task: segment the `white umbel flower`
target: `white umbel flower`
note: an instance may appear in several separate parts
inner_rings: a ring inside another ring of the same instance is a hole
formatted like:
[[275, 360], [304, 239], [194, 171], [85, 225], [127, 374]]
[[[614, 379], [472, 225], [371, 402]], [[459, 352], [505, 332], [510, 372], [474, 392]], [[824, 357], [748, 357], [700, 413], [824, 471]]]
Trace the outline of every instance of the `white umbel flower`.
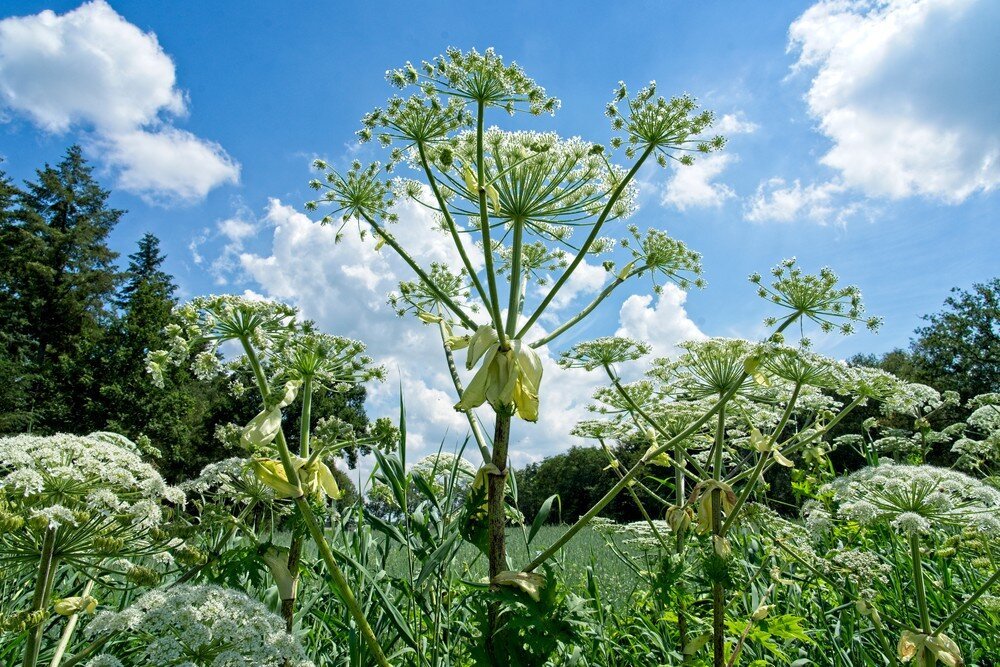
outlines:
[[[127, 638], [121, 647], [116, 647], [115, 654], [128, 658], [127, 663], [136, 667], [147, 667], [178, 664], [195, 664], [205, 667], [228, 667], [236, 665], [253, 665], [257, 667], [313, 667], [298, 641], [284, 630], [284, 620], [267, 610], [264, 605], [241, 592], [210, 585], [180, 585], [165, 591], [152, 591], [142, 596], [130, 607], [121, 612], [101, 612], [87, 628], [88, 637], [96, 638], [107, 633], [116, 633]], [[118, 664], [113, 656], [101, 655], [86, 663], [87, 667]]]

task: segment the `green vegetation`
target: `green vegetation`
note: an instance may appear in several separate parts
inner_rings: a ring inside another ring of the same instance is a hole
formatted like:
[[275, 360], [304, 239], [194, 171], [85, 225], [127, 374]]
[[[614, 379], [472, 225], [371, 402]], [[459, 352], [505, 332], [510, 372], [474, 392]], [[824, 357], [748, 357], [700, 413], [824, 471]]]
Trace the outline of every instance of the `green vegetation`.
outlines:
[[[382, 165], [353, 163], [345, 172], [317, 162], [324, 224], [352, 224], [403, 259], [415, 273], [390, 300], [416, 326], [435, 326], [469, 435], [463, 450], [408, 460], [407, 413], [428, 408], [402, 400], [394, 420], [364, 414], [364, 383], [385, 377], [360, 342], [322, 331], [287, 304], [232, 295], [200, 296], [178, 305], [155, 238], [147, 234], [120, 275], [104, 239], [124, 213], [111, 208], [76, 147], [22, 190], [0, 177], [0, 313], [6, 321], [0, 366], [12, 379], [3, 389], [0, 489], [0, 662], [25, 667], [221, 666], [505, 665], [874, 666], [993, 666], [1000, 660], [1000, 393], [997, 386], [997, 280], [957, 293], [919, 329], [910, 350], [843, 363], [810, 350], [809, 332], [850, 335], [859, 324], [876, 329], [857, 287], [842, 284], [829, 267], [810, 274], [791, 258], [750, 279], [768, 330], [761, 340], [714, 338], [683, 343], [675, 357], [650, 359], [650, 342], [608, 336], [565, 348], [557, 363], [601, 375], [591, 414], [572, 433], [595, 442], [516, 472], [508, 466], [526, 428], [547, 408], [541, 351], [585, 319], [622, 284], [644, 278], [702, 287], [700, 256], [662, 231], [623, 224], [638, 201], [636, 176], [646, 161], [683, 166], [726, 143], [708, 133], [714, 118], [688, 97], [658, 98], [654, 83], [633, 93], [620, 83], [606, 111], [614, 136], [607, 145], [491, 126], [508, 114], [553, 114], [559, 103], [515, 65], [492, 53], [450, 51], [429, 62], [388, 72], [389, 83], [409, 92], [365, 116], [358, 136], [386, 148], [388, 166], [419, 178], [387, 180]], [[421, 266], [391, 231], [402, 198], [429, 207], [462, 266]], [[607, 283], [592, 303], [549, 329], [537, 323], [585, 257], [601, 257]], [[364, 453], [376, 459], [367, 499], [354, 492], [336, 462]], [[624, 267], [605, 257], [615, 243], [626, 249]], [[623, 364], [642, 370], [637, 380], [623, 379]], [[472, 376], [458, 372], [457, 352]]]

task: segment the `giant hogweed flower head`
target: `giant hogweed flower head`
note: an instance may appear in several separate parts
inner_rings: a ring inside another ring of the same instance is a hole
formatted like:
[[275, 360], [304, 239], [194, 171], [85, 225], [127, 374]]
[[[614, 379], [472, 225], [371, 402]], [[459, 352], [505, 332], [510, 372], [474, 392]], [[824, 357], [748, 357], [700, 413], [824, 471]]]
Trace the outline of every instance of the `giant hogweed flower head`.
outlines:
[[661, 293], [663, 288], [656, 280], [659, 273], [685, 290], [692, 286], [704, 288], [707, 284], [702, 275], [701, 254], [688, 248], [683, 242], [672, 238], [662, 231], [650, 228], [642, 236], [637, 226], [630, 225], [628, 230], [632, 238], [623, 238], [619, 244], [632, 252], [633, 260], [618, 272], [619, 277], [624, 277], [634, 270], [640, 276], [647, 272], [654, 278], [654, 292]]
[[564, 368], [582, 368], [588, 371], [601, 367], [611, 367], [617, 364], [636, 360], [648, 354], [651, 348], [648, 344], [625, 337], [603, 337], [590, 341], [579, 343], [563, 353], [558, 363]]
[[[263, 604], [241, 592], [210, 585], [180, 585], [168, 589], [148, 592], [121, 612], [102, 612], [86, 627], [87, 634], [92, 640], [113, 633], [124, 640], [115, 648], [115, 654], [127, 656], [129, 665], [156, 667], [167, 665], [203, 665], [207, 667], [233, 667], [237, 665], [253, 665], [261, 667], [312, 667], [297, 639], [284, 631], [284, 621], [266, 608]], [[84, 664], [93, 667], [122, 664], [115, 656], [104, 654]]]
[[372, 365], [372, 359], [364, 354], [366, 347], [362, 342], [344, 337], [317, 332], [309, 325], [303, 327], [303, 331], [294, 335], [282, 337], [276, 342], [275, 363], [282, 371], [284, 380], [301, 383], [308, 378], [315, 384], [334, 390], [343, 390], [351, 385], [375, 379], [384, 379], [384, 369]]
[[[823, 267], [818, 274], [806, 274], [798, 267], [795, 257], [783, 261], [771, 270], [773, 281], [767, 286], [758, 272], [748, 278], [756, 287], [759, 296], [791, 311], [791, 317], [800, 317], [816, 322], [825, 333], [837, 330], [846, 335], [854, 332], [854, 323], [863, 322], [869, 330], [875, 331], [881, 326], [881, 317], [864, 317], [865, 310], [860, 290], [854, 285], [838, 286], [839, 279], [831, 269]], [[771, 327], [782, 318], [770, 317], [764, 323]]]
[[21, 519], [9, 523], [17, 530], [0, 532], [0, 556], [36, 559], [39, 529], [56, 528], [60, 537], [61, 557], [73, 563], [115, 554], [121, 557], [161, 552], [169, 546], [160, 529], [172, 507], [185, 504], [183, 490], [168, 485], [154, 468], [143, 461], [137, 447], [123, 436], [107, 433], [97, 433], [89, 436], [58, 434], [50, 436], [19, 435], [0, 439], [0, 515]]
[[648, 150], [656, 155], [657, 162], [665, 167], [671, 159], [686, 165], [693, 163], [692, 153], [708, 153], [719, 150], [725, 146], [725, 139], [720, 136], [705, 138], [702, 134], [714, 123], [714, 115], [709, 111], [698, 112], [695, 99], [687, 95], [667, 99], [656, 96], [655, 80], [639, 90], [634, 96], [630, 96], [624, 82], [619, 82], [614, 92], [614, 99], [606, 106], [606, 114], [611, 120], [612, 129], [620, 134], [612, 138], [611, 144], [614, 149], [624, 145], [626, 155], [630, 158], [637, 154]]
[[818, 496], [831, 498], [828, 507], [812, 501], [803, 508], [808, 524], [825, 525], [831, 518], [845, 518], [862, 525], [884, 523], [905, 534], [919, 534], [949, 526], [972, 526], [983, 532], [995, 533], [1000, 530], [1000, 491], [982, 482], [957, 471], [926, 465], [902, 465], [885, 461], [876, 466], [865, 468], [831, 482], [820, 489]]
[[554, 114], [560, 103], [556, 98], [547, 95], [545, 89], [525, 74], [524, 70], [514, 62], [507, 64], [491, 47], [480, 54], [476, 49], [465, 52], [450, 46], [445, 54], [421, 63], [419, 68], [409, 63], [401, 68], [386, 71], [386, 79], [397, 88], [418, 87], [425, 96], [432, 98], [443, 96], [457, 98], [470, 103], [482, 103], [488, 107], [499, 107], [511, 113], [520, 111], [536, 115], [544, 113]]
[[[380, 222], [397, 222], [398, 216], [393, 210], [396, 200], [392, 184], [380, 176], [381, 165], [376, 162], [365, 166], [359, 161], [355, 160], [347, 172], [342, 174], [331, 168], [329, 164], [321, 159], [313, 162], [314, 169], [324, 172], [324, 179], [314, 179], [309, 182], [309, 187], [317, 191], [326, 189], [323, 198], [305, 203], [306, 210], [313, 211], [318, 209], [320, 204], [329, 204], [334, 209], [320, 220], [321, 224], [331, 224], [338, 219], [345, 223], [353, 219], [359, 221], [366, 220]], [[338, 230], [337, 241], [342, 237]]]
[[698, 399], [750, 390], [756, 378], [759, 384], [766, 384], [760, 365], [762, 346], [743, 339], [712, 338], [704, 340], [683, 342], [679, 346], [684, 352], [675, 360], [658, 360], [650, 371], [651, 376], [672, 385], [686, 399]]
[[[625, 170], [609, 162], [599, 147], [579, 138], [561, 138], [557, 134], [521, 131], [511, 132], [490, 127], [484, 134], [484, 175], [491, 200], [493, 217], [502, 222], [521, 221], [529, 232], [547, 240], [564, 241], [572, 231], [573, 226], [600, 212], [624, 176]], [[474, 225], [479, 214], [479, 184], [476, 179], [477, 133], [469, 131], [461, 133], [451, 142], [433, 149], [430, 155], [437, 163], [441, 163], [440, 153], [447, 151], [453, 161], [458, 161], [464, 174], [460, 177], [446, 170], [443, 174], [451, 189], [473, 205], [464, 207], [460, 201], [454, 206], [457, 213], [470, 216]], [[637, 190], [630, 185], [618, 196], [609, 218], [624, 218], [633, 212]]]
[[293, 324], [297, 309], [279, 302], [255, 299], [234, 295], [199, 296], [174, 308], [174, 314], [178, 322], [167, 326], [164, 332], [170, 342], [170, 349], [149, 351], [146, 360], [146, 368], [154, 385], [163, 388], [166, 371], [170, 365], [178, 366], [187, 362], [192, 353], [196, 352], [190, 368], [198, 379], [209, 380], [223, 373], [224, 368], [219, 355], [219, 347], [226, 342], [244, 338], [261, 350], [269, 348], [280, 334], [288, 331]]

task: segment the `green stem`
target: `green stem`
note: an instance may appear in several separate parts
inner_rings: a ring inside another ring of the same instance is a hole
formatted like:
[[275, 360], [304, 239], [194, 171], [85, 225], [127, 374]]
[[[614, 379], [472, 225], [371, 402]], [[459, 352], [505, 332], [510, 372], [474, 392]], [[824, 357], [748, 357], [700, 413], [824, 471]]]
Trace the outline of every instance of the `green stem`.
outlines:
[[[35, 585], [31, 611], [36, 612], [44, 610], [48, 605], [56, 567], [55, 549], [56, 533], [57, 529], [53, 527], [48, 527], [44, 535]], [[39, 655], [44, 628], [44, 620], [40, 622], [29, 630], [24, 652], [23, 667], [35, 667]]]
[[998, 570], [981, 586], [971, 595], [951, 614], [943, 621], [939, 625], [933, 634], [937, 635], [941, 633], [953, 622], [957, 619], [982, 595], [988, 591], [993, 584], [1000, 580], [1000, 570]]
[[736, 393], [735, 388], [698, 419], [681, 432], [662, 445], [648, 452], [589, 510], [584, 514], [548, 548], [523, 568], [523, 572], [531, 572], [555, 554], [610, 503], [647, 465], [648, 461], [680, 444], [699, 429], [718, 412], [723, 405]]
[[[74, 614], [70, 617], [57, 645], [54, 655], [50, 663], [50, 667], [58, 667], [65, 653], [74, 632], [79, 619], [79, 612]], [[81, 594], [82, 597], [86, 597], [91, 594], [94, 584], [94, 580], [88, 580]]]
[[[725, 590], [721, 581], [714, 581], [712, 587], [713, 644], [713, 662], [716, 667], [725, 667]], [[722, 477], [724, 440], [725, 434], [725, 404], [718, 411], [717, 417], [716, 434], [713, 449], [714, 456], [712, 476], [715, 481], [721, 481]], [[711, 491], [712, 495], [712, 507], [711, 524], [713, 536], [713, 541], [725, 539], [722, 530], [722, 489], [716, 488]]]
[[[380, 667], [391, 667], [379, 643], [332, 552], [306, 498], [302, 493], [298, 475], [293, 465], [283, 431], [279, 429], [276, 440], [279, 455], [288, 481], [299, 488], [300, 495], [293, 499], [311, 536], [315, 543], [340, 595], [347, 606], [369, 648]], [[240, 341], [250, 364], [262, 397], [268, 394], [268, 383], [260, 364], [256, 352], [246, 337], [241, 337]]]
[[79, 652], [68, 658], [62, 667], [74, 667], [90, 657], [102, 649], [104, 645], [114, 637], [114, 633], [101, 636], [91, 641], [91, 643]]
[[641, 270], [633, 270], [627, 274], [626, 278], [617, 277], [613, 282], [608, 285], [584, 308], [578, 313], [559, 326], [550, 333], [530, 344], [531, 348], [538, 348], [550, 342], [569, 329], [581, 321], [611, 294], [616, 288], [622, 284], [629, 278], [638, 274]]
[[480, 213], [480, 231], [482, 235], [485, 266], [489, 291], [489, 306], [498, 336], [500, 349], [505, 352], [508, 348], [506, 337], [501, 316], [490, 232], [485, 177], [484, 150], [483, 144], [484, 138], [484, 127], [485, 105], [484, 100], [479, 100], [477, 107], [477, 146], [476, 161], [479, 205]]
[[[912, 568], [912, 574], [916, 587], [917, 600], [922, 632], [928, 635], [932, 634], [931, 622], [926, 597], [919, 538], [918, 534], [911, 534], [910, 539], [910, 545]], [[932, 667], [937, 661], [931, 650], [925, 647], [922, 664], [926, 667]]]
[[[506, 516], [505, 503], [508, 449], [512, 414], [510, 409], [500, 409], [496, 415], [492, 462], [496, 469], [487, 475], [488, 493], [487, 503], [489, 576], [491, 581], [502, 572], [508, 569], [506, 556], [505, 541]], [[488, 611], [488, 635], [486, 639], [487, 652], [493, 665], [498, 666], [509, 664], [507, 657], [499, 652], [499, 647], [494, 644], [493, 638], [499, 626], [499, 602], [491, 602]]]
[[524, 222], [518, 219], [512, 220], [513, 228], [513, 233], [510, 281], [510, 289], [506, 327], [508, 336], [514, 338], [518, 316], [520, 311], [521, 289], [522, 282], [521, 273]]
[[299, 456], [303, 458], [309, 458], [310, 454], [311, 418], [312, 389], [313, 375], [306, 375], [303, 380], [303, 384], [301, 389], [302, 401], [302, 407], [300, 421], [300, 443]]
[[387, 231], [370, 216], [363, 214], [365, 220], [385, 243], [391, 247], [399, 255], [441, 302], [447, 306], [462, 322], [464, 326], [473, 331], [479, 326], [448, 295], [441, 291], [428, 275], [397, 242], [388, 231]]
[[722, 535], [727, 534], [732, 523], [743, 505], [747, 500], [756, 486], [765, 465], [769, 459], [768, 453], [776, 444], [790, 417], [802, 387], [801, 383], [796, 383], [783, 415], [768, 442], [767, 451], [760, 453], [758, 461], [736, 503], [727, 517], [722, 527]]
[[462, 242], [457, 226], [442, 195], [428, 163], [424, 146], [422, 142], [417, 143], [420, 160], [433, 193], [436, 199], [454, 243], [462, 261], [480, 297], [484, 304], [489, 303], [489, 299], [481, 283]]
[[570, 276], [583, 261], [589, 249], [597, 238], [604, 224], [618, 200], [630, 182], [653, 151], [656, 146], [651, 145], [644, 150], [636, 162], [612, 193], [584, 243], [572, 261], [540, 303], [531, 316], [521, 328], [517, 337], [522, 338], [544, 311], [552, 300], [564, 285]]

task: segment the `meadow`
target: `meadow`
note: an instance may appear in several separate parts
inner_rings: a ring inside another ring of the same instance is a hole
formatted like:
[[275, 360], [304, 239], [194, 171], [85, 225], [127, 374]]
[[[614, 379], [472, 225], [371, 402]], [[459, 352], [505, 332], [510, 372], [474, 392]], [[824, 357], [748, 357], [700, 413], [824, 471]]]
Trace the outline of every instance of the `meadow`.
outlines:
[[[819, 354], [812, 342], [880, 328], [858, 289], [826, 267], [809, 270], [792, 257], [748, 278], [748, 302], [760, 308], [763, 334], [756, 339], [709, 337], [681, 342], [670, 355], [655, 356], [652, 341], [610, 335], [583, 341], [566, 335], [624, 289], [704, 288], [701, 254], [659, 229], [632, 226], [644, 167], [686, 168], [725, 147], [726, 139], [712, 132], [715, 116], [687, 95], [663, 96], [653, 82], [636, 90], [619, 82], [605, 111], [613, 138], [605, 144], [545, 131], [500, 128], [512, 116], [549, 123], [561, 104], [521, 68], [492, 51], [451, 51], [419, 65], [408, 63], [386, 74], [395, 94], [363, 117], [356, 136], [384, 159], [340, 165], [316, 160], [315, 199], [304, 206], [341, 235], [354, 233], [407, 263], [413, 276], [387, 297], [399, 315], [440, 335], [440, 368], [454, 386], [454, 406], [468, 433], [462, 456], [440, 451], [414, 460], [407, 418], [429, 408], [401, 393], [398, 414], [351, 423], [331, 407], [334, 398], [388, 375], [360, 342], [321, 330], [291, 305], [249, 294], [197, 296], [173, 308], [157, 349], [145, 349], [145, 382], [177, 403], [191, 400], [197, 381], [252, 405], [252, 418], [217, 425], [215, 436], [232, 455], [173, 483], [156, 467], [158, 443], [106, 431], [83, 434], [27, 432], [0, 437], [0, 662], [21, 667], [479, 665], [883, 666], [993, 666], [1000, 660], [1000, 393], [941, 391], [877, 367]], [[560, 523], [561, 499], [553, 493], [526, 517], [511, 459], [558, 387], [549, 378], [555, 365], [600, 376], [588, 415], [571, 430], [601, 450], [612, 482], [592, 505]], [[420, 264], [396, 225], [404, 201], [432, 211], [432, 233], [453, 251], [454, 263]], [[591, 301], [567, 317], [549, 309], [587, 258], [605, 281]], [[350, 493], [337, 465], [370, 452], [374, 468], [365, 494]], [[605, 515], [622, 498], [642, 520], [618, 524]], [[855, 465], [835, 465], [833, 456], [848, 452]]]

